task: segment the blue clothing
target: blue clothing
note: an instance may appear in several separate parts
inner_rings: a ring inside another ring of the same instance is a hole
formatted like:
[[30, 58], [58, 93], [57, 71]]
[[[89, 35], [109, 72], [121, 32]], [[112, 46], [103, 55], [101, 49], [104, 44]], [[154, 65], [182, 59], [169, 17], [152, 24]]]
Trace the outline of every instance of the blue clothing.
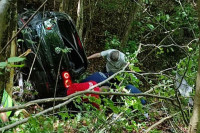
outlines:
[[[125, 88], [131, 92], [129, 93], [142, 93], [140, 90], [132, 85], [130, 85], [130, 84], [125, 87]], [[142, 99], [141, 98], [141, 102], [144, 106], [146, 104], [146, 100]]]
[[[94, 82], [99, 83], [105, 80], [109, 77], [109, 73], [96, 72], [91, 75], [82, 80], [81, 82], [96, 81]], [[106, 85], [110, 85], [107, 83], [103, 84]]]

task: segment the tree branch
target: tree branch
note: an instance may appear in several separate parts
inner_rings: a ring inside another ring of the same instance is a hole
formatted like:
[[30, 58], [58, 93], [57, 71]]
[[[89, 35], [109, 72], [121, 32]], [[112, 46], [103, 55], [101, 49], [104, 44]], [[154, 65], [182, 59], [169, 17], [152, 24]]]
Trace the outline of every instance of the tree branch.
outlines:
[[[143, 96], [154, 97], [163, 99], [173, 101], [173, 100], [174, 99], [165, 97], [154, 95], [141, 93], [139, 94], [122, 93], [110, 92], [102, 92], [86, 91], [80, 91], [82, 92], [78, 92], [71, 95], [63, 98], [58, 98], [61, 100], [63, 100], [67, 98], [68, 100], [62, 103], [50, 108], [40, 112], [33, 116], [34, 119], [36, 117], [42, 115], [51, 111], [54, 109], [57, 109], [69, 103], [73, 100], [79, 95], [85, 94], [87, 93], [91, 94], [108, 95], [112, 95], [129, 96]], [[18, 125], [22, 124], [28, 121], [31, 117], [27, 117], [29, 118], [26, 118], [22, 120], [18, 121], [14, 123], [1, 128], [0, 127], [0, 131], [4, 131], [15, 127]], [[50, 97], [51, 101], [56, 100], [58, 99], [51, 98]], [[7, 108], [3, 108], [5, 112], [5, 110]], [[40, 99], [42, 100], [37, 100], [40, 101], [45, 99]], [[71, 99], [68, 98], [70, 97]], [[6, 111], [8, 111], [7, 109]], [[2, 110], [1, 111], [2, 113]]]
[[127, 93], [111, 92], [100, 92], [90, 91], [86, 90], [88, 91], [83, 91], [75, 93], [71, 95], [64, 97], [60, 97], [53, 99], [55, 98], [40, 99], [29, 102], [23, 105], [15, 106], [14, 107], [2, 108], [1, 107], [0, 112], [15, 111], [15, 110], [22, 109], [31, 105], [45, 103], [51, 102], [55, 100], [56, 101], [65, 101], [69, 99], [73, 98], [80, 95], [87, 94], [93, 94], [104, 95], [108, 95], [125, 96], [141, 96], [150, 97], [157, 98], [165, 100], [170, 100], [168, 101], [174, 102], [174, 99], [166, 97], [156, 95], [141, 93], [135, 94], [131, 93]]
[[[77, 97], [73, 97], [75, 98], [72, 98], [54, 107], [49, 108], [41, 112], [36, 114], [37, 115], [31, 116], [34, 118], [49, 112], [53, 110], [53, 109], [57, 109], [69, 103], [75, 99]], [[14, 123], [1, 128], [0, 127], [0, 132], [13, 128], [19, 125], [27, 122], [31, 117], [30, 117], [23, 119]]]
[[127, 67], [128, 67], [129, 63], [127, 63], [125, 67], [121, 70], [115, 73], [111, 76], [105, 80], [89, 88], [88, 90], [91, 90], [98, 86], [100, 86], [105, 83], [112, 79], [113, 78], [120, 73], [124, 72]]
[[154, 128], [166, 120], [171, 118], [176, 115], [180, 113], [181, 112], [178, 112], [174, 114], [166, 117], [160, 120], [156, 123], [149, 127], [145, 132], [146, 133], [147, 133]]

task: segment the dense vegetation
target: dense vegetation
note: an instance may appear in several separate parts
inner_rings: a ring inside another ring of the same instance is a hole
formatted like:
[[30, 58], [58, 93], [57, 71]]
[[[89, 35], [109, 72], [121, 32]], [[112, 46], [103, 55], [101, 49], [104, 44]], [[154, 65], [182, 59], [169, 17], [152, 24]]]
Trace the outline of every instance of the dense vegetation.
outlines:
[[[1, 124], [1, 130], [7, 129], [7, 132], [67, 132], [150, 132], [154, 133], [165, 132], [179, 133], [188, 131], [190, 120], [192, 115], [193, 105], [188, 102], [194, 99], [196, 84], [199, 53], [198, 36], [199, 38], [198, 16], [197, 5], [196, 1], [166, 0], [167, 1], [155, 0], [80, 0], [67, 0], [53, 1], [47, 1], [42, 11], [53, 10], [69, 14], [75, 22], [85, 48], [86, 53], [88, 56], [94, 53], [107, 49], [113, 48], [118, 49], [126, 54], [129, 64], [127, 68], [113, 78], [120, 80], [120, 84], [115, 86], [113, 92], [117, 92], [122, 96], [109, 96], [106, 94], [101, 94], [102, 98], [95, 101], [101, 104], [100, 111], [87, 103], [83, 103], [80, 96], [69, 99], [60, 100], [52, 110], [46, 113], [47, 107], [52, 107], [54, 104], [43, 105], [39, 104], [24, 107], [31, 115], [26, 118], [21, 112], [25, 110], [18, 110], [8, 123]], [[10, 46], [0, 54], [0, 69], [1, 79], [0, 86], [4, 86], [10, 78], [9, 74], [14, 67], [16, 71], [22, 67], [24, 58], [15, 57], [10, 57]], [[23, 8], [35, 11], [43, 3], [38, 0], [23, 2], [25, 1], [21, 0], [16, 2], [10, 3], [12, 9], [16, 9], [19, 13], [24, 12]], [[148, 104], [144, 106], [140, 103], [140, 97], [124, 96], [122, 90], [129, 82], [147, 94], [140, 95], [147, 100]], [[83, 78], [96, 71], [101, 71], [105, 65], [105, 60], [94, 59], [90, 61], [87, 72], [80, 77]], [[4, 34], [10, 36], [1, 40], [0, 50], [4, 48], [7, 40], [12, 36], [6, 33], [11, 31], [9, 26], [7, 30]], [[182, 89], [192, 88], [193, 91], [188, 97], [178, 90]], [[27, 103], [26, 100], [13, 96], [17, 105], [23, 105]], [[61, 101], [68, 105], [68, 102], [75, 104], [76, 110], [72, 110], [67, 106], [61, 106]], [[23, 94], [23, 98], [32, 93], [28, 91]], [[9, 129], [9, 125], [13, 123], [16, 125]], [[17, 86], [13, 86], [13, 92], [17, 90]], [[25, 82], [28, 88], [32, 85]], [[94, 101], [92, 97], [88, 97], [90, 101]], [[81, 8], [76, 8], [78, 3]], [[0, 88], [2, 93], [4, 89]], [[24, 40], [17, 40], [19, 42]]]

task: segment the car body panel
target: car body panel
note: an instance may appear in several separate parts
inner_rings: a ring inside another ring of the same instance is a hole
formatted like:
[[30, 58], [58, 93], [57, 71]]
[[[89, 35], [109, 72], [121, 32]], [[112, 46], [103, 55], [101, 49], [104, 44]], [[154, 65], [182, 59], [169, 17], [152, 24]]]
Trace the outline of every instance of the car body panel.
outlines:
[[[55, 12], [38, 12], [33, 18], [28, 25], [24, 28], [22, 32], [21, 37], [25, 42], [19, 45], [22, 50], [22, 52], [27, 51], [25, 50], [30, 49], [33, 51], [26, 57], [26, 67], [29, 71], [32, 66], [32, 62], [34, 61], [35, 54], [38, 53], [35, 62], [33, 66], [33, 71], [32, 71], [30, 80], [36, 85], [34, 85], [41, 95], [45, 95], [45, 93], [52, 93], [55, 87], [56, 83], [58, 70], [62, 73], [62, 71], [68, 71], [72, 79], [75, 79], [83, 73], [87, 68], [87, 60], [84, 49], [72, 20], [67, 14]], [[21, 28], [34, 12], [26, 12], [19, 15], [18, 22], [18, 27]], [[61, 74], [60, 76], [59, 74], [57, 88], [60, 89], [64, 89], [63, 83]], [[71, 49], [71, 52], [64, 53], [61, 51], [66, 48]], [[59, 48], [61, 50], [55, 50]]]

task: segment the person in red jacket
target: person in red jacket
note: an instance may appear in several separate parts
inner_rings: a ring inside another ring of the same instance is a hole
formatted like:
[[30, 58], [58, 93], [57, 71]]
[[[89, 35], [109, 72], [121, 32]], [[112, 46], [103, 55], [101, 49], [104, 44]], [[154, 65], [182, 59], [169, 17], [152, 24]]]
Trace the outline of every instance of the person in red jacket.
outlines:
[[[73, 83], [67, 88], [66, 92], [67, 96], [80, 91], [84, 91], [88, 89], [92, 86], [96, 85], [97, 83], [94, 81], [88, 81], [90, 82], [78, 83]], [[99, 99], [99, 95], [95, 94], [86, 94], [88, 97], [89, 95], [98, 99]], [[102, 90], [98, 87], [95, 87], [93, 90], [97, 92], [99, 92]], [[99, 109], [99, 105], [96, 103], [92, 102], [92, 105], [98, 109]], [[83, 101], [88, 102], [88, 99], [83, 99]]]

